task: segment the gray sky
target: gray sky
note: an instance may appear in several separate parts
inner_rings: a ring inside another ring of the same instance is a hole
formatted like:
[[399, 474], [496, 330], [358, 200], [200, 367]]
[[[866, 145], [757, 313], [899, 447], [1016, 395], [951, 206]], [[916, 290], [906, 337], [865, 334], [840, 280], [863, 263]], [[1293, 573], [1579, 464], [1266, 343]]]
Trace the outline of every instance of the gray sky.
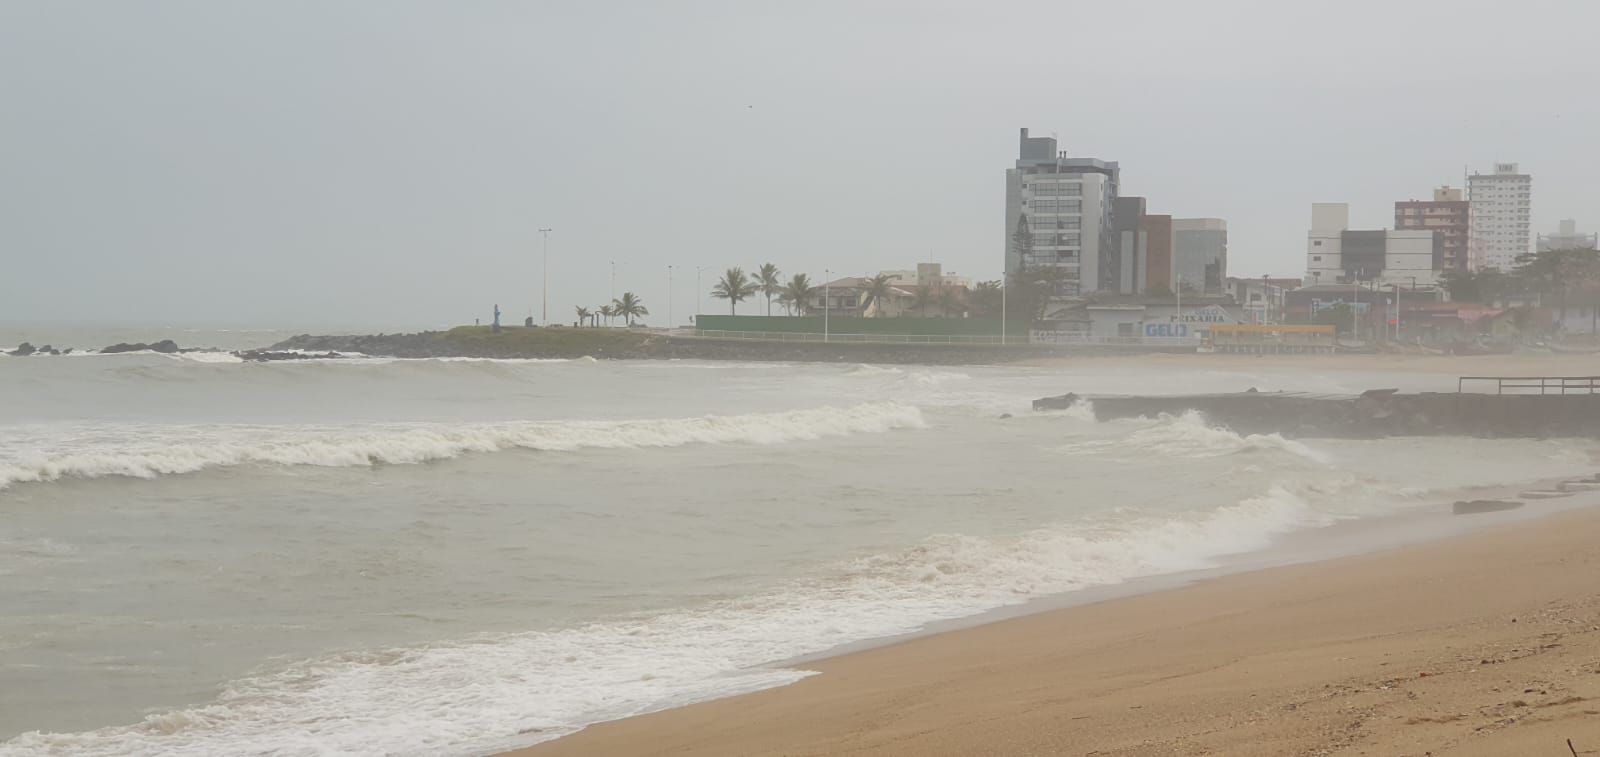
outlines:
[[539, 308], [539, 226], [551, 226], [551, 318], [570, 321], [573, 305], [608, 301], [613, 259], [617, 291], [638, 291], [661, 324], [668, 309], [667, 265], [676, 265], [673, 311], [681, 323], [695, 304], [695, 269], [774, 262], [788, 272], [859, 274], [936, 259], [961, 274], [998, 279], [1003, 241], [1003, 171], [1014, 158], [1017, 127], [1058, 135], [1066, 151], [1122, 162], [1124, 193], [1148, 196], [1151, 211], [1229, 220], [1231, 274], [1301, 275], [1310, 202], [1350, 201], [1354, 225], [1390, 226], [1394, 200], [1416, 198], [1500, 159], [1534, 174], [1534, 226], [1545, 231], [1569, 216], [1590, 230], [1600, 225], [1600, 65], [1593, 49], [1600, 5], [1588, 2], [1284, 2], [753, 2], [149, 2], [2, 0], [0, 4], [0, 320], [220, 321], [272, 325], [363, 324], [404, 328], [470, 322], [498, 302], [514, 321]]

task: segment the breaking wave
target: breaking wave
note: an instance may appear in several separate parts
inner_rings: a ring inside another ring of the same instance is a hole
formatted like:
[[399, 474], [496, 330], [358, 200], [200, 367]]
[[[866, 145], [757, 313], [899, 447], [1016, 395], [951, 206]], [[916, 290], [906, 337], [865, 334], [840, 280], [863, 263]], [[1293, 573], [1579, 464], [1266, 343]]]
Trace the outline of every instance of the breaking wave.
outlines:
[[146, 717], [140, 724], [72, 734], [25, 734], [0, 747], [7, 757], [139, 755], [220, 756], [265, 754], [434, 755], [489, 753], [563, 736], [590, 724], [791, 683], [810, 673], [768, 665], [863, 640], [914, 632], [930, 623], [964, 617], [1043, 596], [1150, 575], [1211, 566], [1220, 555], [1264, 546], [1275, 534], [1333, 521], [1297, 491], [1273, 486], [1266, 494], [1216, 509], [1114, 521], [1063, 523], [999, 538], [952, 534], [931, 537], [914, 546], [850, 559], [753, 595], [660, 613], [612, 618], [580, 626], [326, 656], [231, 682], [211, 704]]
[[868, 403], [849, 407], [826, 407], [775, 413], [632, 421], [565, 421], [446, 425], [384, 425], [353, 427], [166, 426], [97, 433], [92, 440], [71, 443], [22, 438], [0, 450], [0, 489], [14, 483], [114, 476], [145, 478], [193, 472], [209, 468], [252, 464], [342, 467], [381, 464], [414, 464], [457, 457], [469, 453], [519, 449], [565, 451], [736, 443], [771, 444], [925, 427], [920, 409], [897, 403]]
[[[1117, 438], [1088, 440], [1063, 446], [1063, 451], [1098, 453], [1158, 454], [1171, 457], [1208, 458], [1247, 453], [1272, 452], [1286, 453], [1319, 464], [1331, 463], [1327, 455], [1301, 442], [1288, 439], [1277, 433], [1241, 435], [1228, 429], [1210, 424], [1201, 413], [1191, 410], [1179, 415], [1163, 414], [1154, 421], [1129, 421], [1116, 423], [1138, 424], [1138, 429]], [[1093, 412], [1089, 407], [1081, 410], [1076, 407], [1063, 413], [1080, 415]]]

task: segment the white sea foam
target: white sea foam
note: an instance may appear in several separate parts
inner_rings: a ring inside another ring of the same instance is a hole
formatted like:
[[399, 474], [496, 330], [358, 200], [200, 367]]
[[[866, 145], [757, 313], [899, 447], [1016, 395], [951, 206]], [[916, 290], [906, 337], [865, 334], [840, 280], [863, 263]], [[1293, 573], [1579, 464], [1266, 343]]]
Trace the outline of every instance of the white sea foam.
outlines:
[[1139, 429], [1117, 438], [1089, 440], [1062, 446], [1061, 450], [1075, 453], [1128, 454], [1147, 455], [1152, 453], [1172, 457], [1206, 458], [1245, 453], [1266, 452], [1283, 452], [1314, 462], [1325, 464], [1330, 462], [1329, 456], [1299, 441], [1287, 439], [1278, 433], [1241, 435], [1228, 429], [1210, 424], [1202, 414], [1192, 410], [1176, 416], [1163, 414], [1154, 421], [1128, 421], [1127, 424], [1139, 424]]
[[3, 757], [153, 755], [475, 755], [557, 737], [592, 723], [793, 682], [807, 673], [761, 665], [823, 651], [848, 642], [912, 632], [934, 621], [964, 616], [1050, 594], [1152, 574], [1208, 566], [1215, 556], [1263, 546], [1274, 534], [1331, 521], [1294, 491], [1277, 486], [1259, 497], [1215, 510], [1114, 523], [1060, 525], [995, 540], [958, 535], [936, 536], [908, 549], [852, 559], [816, 575], [756, 595], [663, 614], [610, 620], [547, 632], [513, 634], [321, 658], [234, 682], [211, 704], [149, 717], [138, 725], [74, 734], [26, 734], [0, 746]]
[[147, 478], [198, 471], [206, 468], [250, 464], [327, 466], [332, 467], [380, 464], [412, 464], [457, 457], [463, 454], [521, 448], [548, 451], [658, 447], [705, 443], [741, 443], [770, 444], [924, 427], [923, 415], [916, 407], [895, 403], [869, 403], [850, 407], [826, 407], [776, 413], [633, 421], [561, 421], [488, 424], [406, 425], [389, 424], [351, 428], [222, 426], [138, 428], [117, 434], [101, 430], [90, 441], [78, 436], [64, 441], [20, 436], [0, 447], [0, 489], [12, 483], [115, 476]]

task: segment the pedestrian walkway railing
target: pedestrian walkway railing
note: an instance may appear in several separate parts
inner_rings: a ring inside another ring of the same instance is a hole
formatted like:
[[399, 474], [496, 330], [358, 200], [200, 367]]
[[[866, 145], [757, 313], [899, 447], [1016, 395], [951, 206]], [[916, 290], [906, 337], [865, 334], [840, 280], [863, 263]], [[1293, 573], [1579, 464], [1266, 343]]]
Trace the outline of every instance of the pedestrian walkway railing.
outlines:
[[[885, 344], [996, 345], [1002, 344], [1002, 337], [998, 335], [949, 335], [809, 333], [717, 330], [704, 329], [692, 331], [693, 336], [710, 339], [791, 342], [823, 342]], [[1035, 332], [1006, 335], [1003, 344], [1010, 346], [1062, 347], [1085, 346], [1158, 347], [1194, 348], [1200, 345], [1200, 339], [1189, 337], [1124, 337], [1096, 336], [1071, 332]]]
[[[735, 331], [704, 329], [693, 332], [696, 337], [716, 339], [790, 342], [823, 342], [889, 344], [1002, 344], [1001, 337], [997, 335], [921, 335], [899, 334], [833, 334], [786, 332]], [[1027, 345], [1026, 335], [1009, 335], [1003, 342], [1008, 345]]]
[[1489, 383], [1493, 382], [1494, 394], [1556, 395], [1577, 394], [1594, 394], [1600, 391], [1600, 377], [1593, 376], [1571, 377], [1492, 377], [1468, 376], [1458, 378], [1458, 393], [1466, 393], [1469, 386], [1474, 388], [1476, 393], [1488, 393]]

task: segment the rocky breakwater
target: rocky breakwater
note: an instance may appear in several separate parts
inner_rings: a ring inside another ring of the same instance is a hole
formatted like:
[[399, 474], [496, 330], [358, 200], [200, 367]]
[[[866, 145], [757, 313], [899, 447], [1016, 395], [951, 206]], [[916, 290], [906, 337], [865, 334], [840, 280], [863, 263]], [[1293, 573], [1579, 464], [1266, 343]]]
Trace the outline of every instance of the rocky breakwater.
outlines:
[[1242, 434], [1269, 433], [1306, 437], [1374, 438], [1390, 436], [1453, 435], [1535, 438], [1600, 438], [1600, 394], [1499, 395], [1463, 393], [1430, 393], [1402, 394], [1392, 389], [1371, 390], [1356, 396], [1322, 395], [1287, 392], [1259, 392], [1253, 389], [1239, 393], [1175, 396], [1084, 396], [1069, 394], [1035, 400], [1034, 410], [1064, 409], [1088, 401], [1097, 420], [1175, 415], [1191, 411], [1201, 413], [1208, 421]]
[[1035, 345], [894, 344], [713, 339], [635, 329], [504, 327], [497, 332], [488, 327], [461, 327], [447, 331], [398, 334], [320, 336], [300, 335], [271, 346], [276, 351], [340, 352], [389, 357], [412, 358], [468, 357], [513, 359], [524, 358], [670, 359], [923, 364], [975, 364], [998, 363], [1048, 356], [1055, 353]]

